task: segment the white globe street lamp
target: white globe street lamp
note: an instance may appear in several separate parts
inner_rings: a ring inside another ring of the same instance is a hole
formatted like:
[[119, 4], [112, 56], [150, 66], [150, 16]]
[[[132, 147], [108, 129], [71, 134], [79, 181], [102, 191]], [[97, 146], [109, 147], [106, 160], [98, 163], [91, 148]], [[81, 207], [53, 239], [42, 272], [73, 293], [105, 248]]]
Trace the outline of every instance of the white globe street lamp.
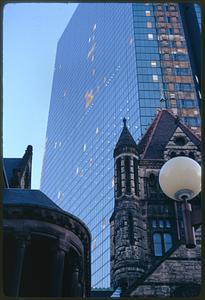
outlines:
[[185, 236], [186, 244], [187, 248], [192, 248], [196, 246], [195, 236], [194, 232], [194, 228], [191, 222], [191, 215], [192, 211], [191, 204], [187, 202], [192, 199], [200, 193], [201, 189], [201, 167], [197, 162], [190, 158], [182, 156], [178, 156], [167, 161], [163, 166], [160, 171], [159, 176], [159, 181], [162, 191], [169, 197], [174, 200], [182, 202], [183, 218], [185, 231]]

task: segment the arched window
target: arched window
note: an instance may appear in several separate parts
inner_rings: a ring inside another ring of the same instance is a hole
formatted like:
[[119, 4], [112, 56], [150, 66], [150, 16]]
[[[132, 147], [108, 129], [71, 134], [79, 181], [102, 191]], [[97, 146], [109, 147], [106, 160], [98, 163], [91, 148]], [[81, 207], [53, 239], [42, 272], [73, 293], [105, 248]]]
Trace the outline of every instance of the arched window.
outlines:
[[122, 193], [121, 178], [121, 158], [118, 158], [116, 161], [117, 178], [117, 197], [120, 197]]
[[159, 233], [155, 233], [153, 234], [154, 250], [154, 255], [157, 256], [162, 256], [162, 243], [161, 234]]
[[163, 234], [164, 242], [164, 248], [166, 253], [169, 249], [171, 249], [173, 245], [172, 238], [171, 234], [167, 233], [165, 233]]
[[[154, 256], [161, 256], [163, 255], [170, 250], [173, 246], [173, 239], [171, 233], [161, 231], [155, 232], [153, 234], [153, 240]], [[153, 228], [157, 228], [154, 226], [151, 227]], [[154, 219], [152, 222], [152, 226], [153, 225], [153, 223]]]
[[124, 160], [125, 166], [125, 170], [126, 186], [126, 191], [129, 195], [131, 192], [131, 187], [130, 172], [130, 158], [129, 156], [125, 156]]
[[135, 194], [138, 195], [139, 195], [139, 190], [138, 175], [138, 163], [136, 158], [134, 158], [134, 176], [135, 190]]

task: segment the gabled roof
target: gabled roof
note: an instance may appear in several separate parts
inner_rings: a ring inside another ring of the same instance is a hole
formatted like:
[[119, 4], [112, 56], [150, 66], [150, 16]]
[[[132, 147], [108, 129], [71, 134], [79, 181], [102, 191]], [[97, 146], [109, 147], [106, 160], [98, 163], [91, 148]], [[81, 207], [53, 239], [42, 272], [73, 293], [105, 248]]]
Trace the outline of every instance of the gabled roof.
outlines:
[[115, 147], [114, 154], [114, 156], [118, 151], [124, 147], [126, 147], [133, 148], [137, 150], [137, 145], [135, 141], [127, 127], [126, 123], [126, 119], [124, 117], [123, 122], [124, 122], [124, 126], [118, 141]]
[[138, 145], [138, 147], [143, 159], [163, 159], [163, 152], [165, 147], [171, 138], [175, 131], [177, 127], [181, 128], [181, 129], [189, 138], [196, 146], [200, 146], [200, 140], [192, 131], [192, 130], [185, 125], [181, 123], [178, 117], [174, 116], [175, 115], [166, 109], [162, 109], [164, 110], [159, 111], [156, 116], [154, 120], [141, 140]]

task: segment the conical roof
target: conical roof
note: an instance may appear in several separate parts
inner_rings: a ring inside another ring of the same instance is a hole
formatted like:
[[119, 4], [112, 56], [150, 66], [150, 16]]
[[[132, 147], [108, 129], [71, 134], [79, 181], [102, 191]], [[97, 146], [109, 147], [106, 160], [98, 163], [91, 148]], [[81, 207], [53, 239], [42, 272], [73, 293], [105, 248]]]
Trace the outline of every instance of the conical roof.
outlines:
[[117, 154], [127, 151], [124, 149], [128, 149], [128, 147], [130, 152], [131, 148], [135, 152], [137, 152], [137, 145], [135, 141], [127, 127], [126, 123], [126, 119], [124, 118], [123, 120], [124, 126], [118, 141], [115, 148], [114, 153], [114, 158]]

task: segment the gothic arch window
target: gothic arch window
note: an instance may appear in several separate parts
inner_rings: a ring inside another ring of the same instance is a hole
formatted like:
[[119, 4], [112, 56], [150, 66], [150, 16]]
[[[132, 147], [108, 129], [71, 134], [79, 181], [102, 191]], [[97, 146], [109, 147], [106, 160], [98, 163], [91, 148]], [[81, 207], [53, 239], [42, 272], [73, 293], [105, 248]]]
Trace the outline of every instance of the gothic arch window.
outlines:
[[164, 248], [165, 252], [166, 252], [171, 249], [173, 244], [172, 239], [172, 237], [170, 233], [165, 233], [163, 234], [164, 244]]
[[139, 190], [138, 175], [138, 166], [137, 159], [135, 158], [133, 159], [134, 165], [134, 178], [135, 190], [135, 194], [138, 195], [139, 195]]
[[171, 249], [173, 245], [173, 241], [171, 233], [167, 232], [154, 232], [153, 235], [153, 240], [154, 256], [163, 256], [165, 253]]
[[131, 192], [131, 187], [130, 172], [130, 158], [129, 156], [125, 156], [124, 160], [125, 164], [125, 170], [126, 186], [126, 191], [129, 195]]

